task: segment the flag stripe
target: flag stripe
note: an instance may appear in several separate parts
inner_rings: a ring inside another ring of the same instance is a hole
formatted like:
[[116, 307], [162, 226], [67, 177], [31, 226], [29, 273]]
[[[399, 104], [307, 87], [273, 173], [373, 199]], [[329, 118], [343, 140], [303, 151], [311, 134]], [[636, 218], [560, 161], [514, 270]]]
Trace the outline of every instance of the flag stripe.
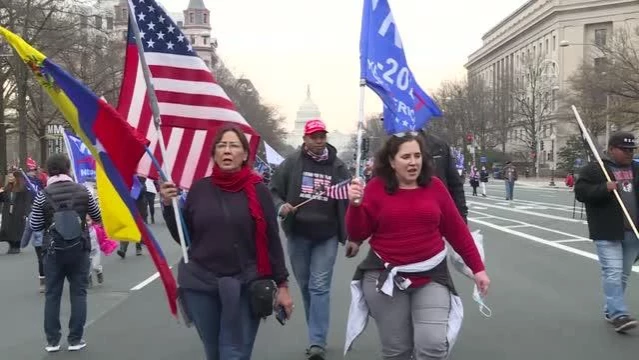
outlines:
[[[233, 103], [220, 85], [216, 83], [215, 76], [204, 61], [195, 54], [187, 38], [175, 23], [154, 0], [131, 0], [136, 7], [136, 22], [145, 34], [142, 43], [144, 58], [149, 67], [161, 117], [161, 129], [167, 150], [166, 159], [162, 157], [146, 91], [146, 84], [142, 75], [140, 60], [134, 37], [129, 27], [123, 87], [120, 96], [121, 105], [119, 109], [126, 117], [128, 122], [150, 141], [149, 150], [162, 165], [165, 160], [171, 169], [170, 177], [182, 188], [189, 188], [194, 181], [210, 173], [211, 169], [210, 153], [214, 134], [221, 125], [231, 123], [238, 125], [249, 137], [251, 157], [254, 158], [259, 142], [259, 135], [237, 111]], [[137, 173], [156, 179], [157, 171], [153, 168], [151, 158], [146, 154], [140, 161], [137, 168]]]

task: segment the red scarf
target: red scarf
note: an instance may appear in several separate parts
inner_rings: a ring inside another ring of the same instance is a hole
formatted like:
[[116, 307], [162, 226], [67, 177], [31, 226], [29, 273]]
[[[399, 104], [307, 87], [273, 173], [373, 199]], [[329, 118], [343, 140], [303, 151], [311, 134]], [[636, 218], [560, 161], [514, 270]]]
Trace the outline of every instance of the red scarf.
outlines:
[[269, 276], [272, 274], [269, 256], [268, 247], [267, 226], [261, 204], [258, 198], [255, 185], [262, 182], [262, 178], [257, 174], [248, 166], [242, 167], [240, 171], [234, 172], [227, 172], [214, 165], [213, 170], [212, 183], [224, 191], [229, 192], [237, 192], [244, 191], [248, 201], [249, 212], [255, 223], [255, 232], [257, 271], [262, 276]]

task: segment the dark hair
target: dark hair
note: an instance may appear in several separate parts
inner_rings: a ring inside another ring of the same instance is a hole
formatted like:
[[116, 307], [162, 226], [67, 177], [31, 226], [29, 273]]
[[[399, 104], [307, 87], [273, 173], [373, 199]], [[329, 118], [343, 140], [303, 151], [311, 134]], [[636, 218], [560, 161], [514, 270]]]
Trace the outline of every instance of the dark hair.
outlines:
[[63, 175], [69, 175], [71, 165], [69, 159], [66, 155], [61, 153], [51, 155], [46, 162], [46, 166], [47, 172], [49, 176]]
[[418, 186], [425, 187], [430, 183], [434, 170], [430, 160], [430, 156], [426, 149], [422, 137], [417, 134], [410, 133], [403, 136], [391, 136], [384, 144], [376, 156], [374, 174], [384, 180], [387, 193], [392, 194], [398, 190], [399, 184], [394, 170], [391, 166], [390, 162], [397, 154], [401, 145], [408, 142], [415, 141], [418, 143], [422, 156], [422, 164], [421, 171], [417, 179]]
[[[246, 136], [242, 130], [236, 125], [232, 124], [225, 124], [219, 128], [216, 134], [213, 142], [213, 146], [211, 150], [211, 156], [215, 156], [215, 152], [217, 144], [218, 144], [226, 133], [230, 131], [235, 133], [239, 139], [240, 143], [241, 143], [243, 148], [249, 155], [250, 160], [250, 151], [249, 142]], [[243, 166], [246, 165], [249, 160], [248, 160], [243, 163]]]
[[14, 171], [10, 174], [12, 174], [15, 180], [14, 183], [12, 183], [7, 185], [7, 190], [11, 192], [19, 192], [25, 189], [25, 181], [21, 171]]

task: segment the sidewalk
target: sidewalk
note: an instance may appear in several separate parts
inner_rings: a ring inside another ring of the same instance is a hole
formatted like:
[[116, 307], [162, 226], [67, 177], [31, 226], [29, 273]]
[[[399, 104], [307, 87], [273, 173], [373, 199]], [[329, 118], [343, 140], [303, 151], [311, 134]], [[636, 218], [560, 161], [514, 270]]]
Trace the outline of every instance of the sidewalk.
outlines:
[[568, 188], [564, 182], [564, 178], [555, 178], [554, 180], [555, 186], [550, 186], [551, 177], [541, 177], [537, 179], [536, 177], [524, 178], [520, 177], [516, 184], [523, 186], [543, 188], [562, 189], [568, 190]]

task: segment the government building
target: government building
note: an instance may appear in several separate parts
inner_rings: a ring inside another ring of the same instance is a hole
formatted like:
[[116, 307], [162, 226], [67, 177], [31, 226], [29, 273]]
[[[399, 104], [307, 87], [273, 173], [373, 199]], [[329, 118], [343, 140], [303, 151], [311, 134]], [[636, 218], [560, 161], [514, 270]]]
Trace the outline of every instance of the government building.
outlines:
[[[565, 143], [569, 136], [579, 132], [575, 121], [558, 121], [558, 110], [565, 104], [560, 104], [560, 94], [566, 93], [569, 88], [569, 79], [584, 60], [598, 62], [606, 59], [598, 58], [596, 45], [605, 45], [611, 38], [615, 30], [621, 28], [635, 29], [639, 24], [639, 0], [530, 0], [482, 36], [483, 46], [469, 56], [466, 66], [469, 80], [479, 78], [492, 89], [495, 94], [504, 93], [524, 81], [523, 71], [526, 59], [538, 59], [544, 75], [552, 85], [548, 87], [548, 93], [551, 113], [542, 119], [540, 126], [540, 163], [542, 171], [556, 167], [553, 150], [558, 151]], [[506, 151], [511, 154], [518, 153], [527, 155], [530, 151], [523, 141], [525, 129], [515, 127], [509, 131]], [[515, 105], [506, 101], [505, 106], [511, 108]]]

